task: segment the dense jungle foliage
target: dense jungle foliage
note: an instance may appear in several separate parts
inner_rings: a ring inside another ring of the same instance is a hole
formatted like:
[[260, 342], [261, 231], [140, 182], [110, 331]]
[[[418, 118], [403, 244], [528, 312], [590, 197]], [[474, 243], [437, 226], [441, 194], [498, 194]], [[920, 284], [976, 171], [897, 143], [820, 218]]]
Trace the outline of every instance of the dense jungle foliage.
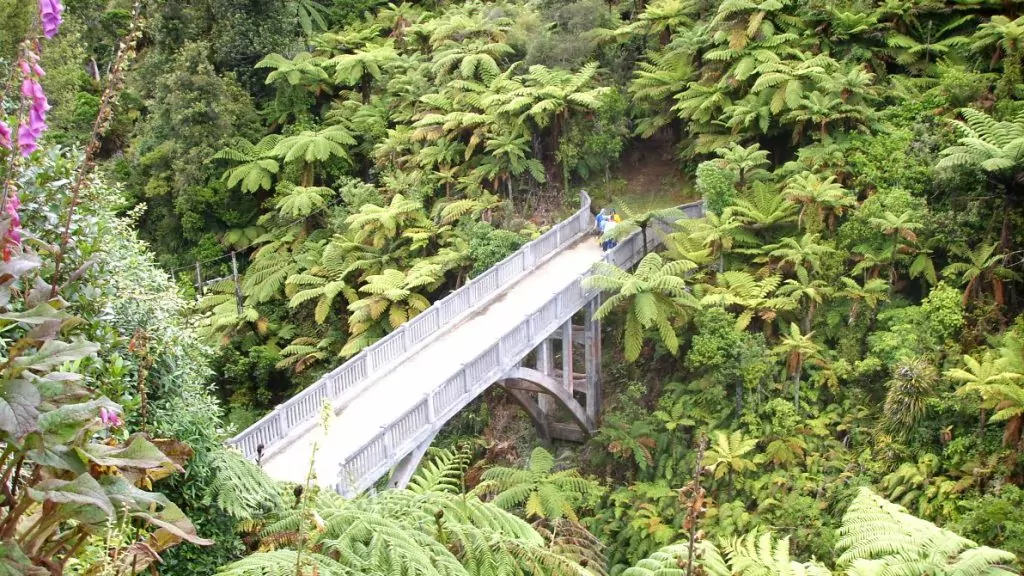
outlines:
[[[506, 1], [250, 0], [0, 0], [0, 512], [0, 575], [205, 575], [704, 575], [1001, 576], [1018, 573], [1024, 547], [1024, 14], [1013, 0], [512, 0]], [[580, 188], [625, 218], [612, 234], [658, 233], [664, 242], [632, 271], [597, 265], [589, 284], [604, 291], [603, 423], [586, 444], [540, 444], [528, 420], [500, 390], [491, 390], [450, 422], [408, 487], [347, 500], [312, 487], [278, 485], [223, 441], [577, 209]], [[689, 221], [672, 207], [700, 198], [707, 217]]]

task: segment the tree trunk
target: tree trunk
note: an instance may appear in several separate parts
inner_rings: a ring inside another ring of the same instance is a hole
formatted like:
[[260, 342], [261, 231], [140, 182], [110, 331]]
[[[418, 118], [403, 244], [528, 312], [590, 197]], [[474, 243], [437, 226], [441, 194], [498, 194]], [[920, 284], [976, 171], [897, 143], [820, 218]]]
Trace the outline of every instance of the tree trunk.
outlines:
[[369, 103], [371, 94], [371, 77], [368, 75], [364, 75], [361, 81], [361, 89], [362, 103], [365, 105]]
[[1003, 216], [999, 247], [1001, 252], [1005, 254], [1011, 251], [1012, 243], [1012, 236], [1011, 217], [1013, 213], [1013, 194], [1012, 189], [1008, 186], [1006, 195], [1004, 197]]
[[800, 407], [799, 399], [800, 397], [801, 379], [803, 359], [799, 358], [796, 364], [793, 376], [794, 402], [794, 405], [798, 412]]

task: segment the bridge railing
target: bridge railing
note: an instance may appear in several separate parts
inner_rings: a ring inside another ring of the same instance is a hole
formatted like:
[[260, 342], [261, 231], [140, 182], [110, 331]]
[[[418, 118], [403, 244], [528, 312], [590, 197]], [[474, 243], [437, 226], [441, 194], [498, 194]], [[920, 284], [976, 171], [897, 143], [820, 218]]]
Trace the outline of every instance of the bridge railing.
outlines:
[[[443, 423], [504, 374], [595, 296], [597, 291], [584, 289], [583, 280], [589, 275], [589, 271], [575, 279], [567, 286], [550, 297], [547, 302], [478, 356], [463, 365], [460, 369], [393, 422], [385, 424], [378, 433], [340, 465], [338, 491], [347, 496], [352, 496], [370, 487], [403, 456], [428, 439]], [[604, 255], [603, 260], [623, 268], [636, 264], [646, 252], [657, 247], [668, 227], [660, 223], [648, 231], [648, 246], [643, 246], [643, 238], [639, 231], [626, 238]], [[702, 201], [680, 206], [687, 218], [699, 218], [705, 213]]]
[[591, 200], [587, 192], [581, 192], [581, 206], [579, 210], [480, 275], [474, 278], [389, 334], [363, 350], [278, 407], [230, 440], [228, 444], [239, 448], [247, 458], [255, 458], [259, 446], [264, 446], [264, 458], [281, 449], [280, 440], [315, 425], [324, 402], [338, 403], [346, 396], [354, 397], [371, 376], [425, 344], [436, 334], [502, 290], [517, 278], [551, 257], [589, 231], [594, 220], [590, 210]]

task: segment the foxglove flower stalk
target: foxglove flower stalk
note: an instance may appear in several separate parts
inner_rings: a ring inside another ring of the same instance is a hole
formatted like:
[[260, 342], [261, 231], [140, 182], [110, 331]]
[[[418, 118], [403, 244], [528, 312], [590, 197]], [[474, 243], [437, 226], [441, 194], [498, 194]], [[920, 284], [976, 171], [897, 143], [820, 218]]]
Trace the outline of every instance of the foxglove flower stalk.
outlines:
[[62, 14], [64, 9], [59, 0], [39, 0], [40, 18], [44, 35], [47, 39], [51, 38], [57, 33], [62, 22]]
[[[24, 98], [30, 102], [28, 118], [23, 120], [18, 131], [18, 145], [20, 153], [26, 157], [38, 148], [38, 141], [47, 127], [46, 122], [46, 114], [50, 107], [46, 96], [38, 80], [45, 72], [34, 62], [30, 63], [25, 59], [21, 59], [20, 64], [23, 75], [21, 90]], [[35, 55], [30, 53], [28, 57], [31, 58]]]
[[10, 190], [6, 205], [4, 210], [11, 219], [6, 235], [6, 239], [15, 244], [20, 245], [22, 239], [20, 233], [21, 223], [18, 211], [20, 207], [20, 200], [14, 190]]

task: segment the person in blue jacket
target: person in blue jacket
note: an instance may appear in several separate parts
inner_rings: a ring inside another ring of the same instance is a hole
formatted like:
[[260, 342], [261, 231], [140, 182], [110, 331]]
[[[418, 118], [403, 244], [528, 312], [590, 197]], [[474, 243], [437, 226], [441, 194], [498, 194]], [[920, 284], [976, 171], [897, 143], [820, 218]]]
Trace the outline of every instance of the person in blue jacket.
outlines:
[[[602, 235], [603, 236], [615, 228], [618, 222], [613, 216], [606, 219], [603, 226]], [[603, 241], [601, 246], [603, 251], [607, 251], [615, 247], [618, 243], [613, 239], [610, 238]]]
[[596, 228], [595, 226], [596, 233], [599, 237], [603, 234], [604, 230], [604, 225], [608, 218], [608, 215], [605, 208], [602, 208], [596, 217]]

